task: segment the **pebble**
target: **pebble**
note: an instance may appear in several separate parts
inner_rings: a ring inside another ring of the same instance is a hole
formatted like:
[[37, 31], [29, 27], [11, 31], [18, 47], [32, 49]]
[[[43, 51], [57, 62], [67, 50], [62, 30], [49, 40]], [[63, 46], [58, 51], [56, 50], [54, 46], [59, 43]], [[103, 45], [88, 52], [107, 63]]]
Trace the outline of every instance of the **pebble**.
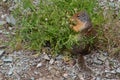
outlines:
[[119, 73], [120, 73], [120, 67], [118, 68], [117, 68], [116, 72]]
[[51, 72], [54, 76], [55, 75], [57, 70], [53, 68], [51, 69], [50, 70], [50, 74]]
[[42, 66], [42, 63], [38, 63], [36, 67], [37, 67], [37, 68]]
[[6, 21], [0, 21], [0, 25], [2, 25], [6, 24]]
[[33, 78], [32, 76], [30, 80], [35, 80], [34, 76]]
[[42, 57], [46, 60], [50, 60], [49, 56], [46, 54]]
[[108, 73], [104, 76], [107, 78], [113, 77], [112, 76], [112, 74], [110, 73]]
[[3, 19], [5, 19], [7, 15], [8, 14], [2, 14], [1, 17]]
[[114, 7], [115, 7], [115, 3], [111, 2], [109, 2], [109, 6]]
[[2, 56], [5, 51], [6, 50], [0, 50], [0, 58]]
[[8, 0], [3, 0], [3, 2], [6, 2]]
[[100, 79], [102, 78], [98, 77], [94, 80], [102, 80]]
[[49, 63], [52, 64], [54, 63], [54, 59], [52, 59], [54, 58], [50, 59]]
[[3, 34], [7, 35], [11, 33], [9, 32], [3, 32]]
[[109, 72], [112, 73], [114, 73], [112, 74], [116, 73], [116, 70], [112, 70], [112, 71]]
[[115, 0], [110, 0], [112, 2]]
[[110, 70], [106, 70], [103, 72], [110, 73]]
[[110, 64], [110, 61], [108, 60], [106, 60], [105, 63], [106, 68], [109, 69], [110, 69], [110, 65], [109, 67]]
[[60, 55], [56, 57], [56, 60], [60, 60], [64, 57], [61, 55]]
[[1, 35], [3, 32], [1, 29], [0, 31]]
[[3, 63], [2, 59], [1, 61], [0, 59], [0, 65], [4, 64]]
[[102, 54], [97, 58], [100, 60], [104, 62], [105, 61], [107, 57], [106, 57]]
[[9, 31], [10, 30], [14, 29], [12, 27], [8, 27]]
[[9, 76], [13, 74], [14, 68], [10, 68], [9, 72], [8, 73]]
[[94, 64], [101, 65], [104, 63], [102, 61], [97, 59], [98, 58], [94, 58]]
[[9, 56], [9, 57], [3, 59], [4, 62], [12, 62], [13, 60], [13, 58]]
[[63, 76], [65, 78], [69, 77], [68, 76], [68, 73], [64, 73]]
[[11, 15], [7, 16], [6, 17], [6, 21], [11, 24], [14, 25], [16, 24], [16, 22], [15, 18]]
[[84, 79], [83, 75], [79, 73], [78, 76], [80, 80], [84, 80]]
[[38, 71], [34, 71], [34, 73], [35, 75], [40, 74]]
[[103, 56], [107, 57], [109, 55], [107, 54], [109, 53], [105, 52], [104, 51]]

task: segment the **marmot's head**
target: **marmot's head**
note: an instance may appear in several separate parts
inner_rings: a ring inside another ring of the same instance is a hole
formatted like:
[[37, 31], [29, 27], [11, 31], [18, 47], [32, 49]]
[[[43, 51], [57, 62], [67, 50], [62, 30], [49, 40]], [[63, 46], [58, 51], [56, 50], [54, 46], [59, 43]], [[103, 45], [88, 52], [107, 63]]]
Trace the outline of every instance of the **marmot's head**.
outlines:
[[92, 26], [92, 25], [89, 15], [84, 11], [77, 13], [72, 16], [70, 20], [72, 24], [71, 27], [75, 32], [80, 32], [89, 30]]

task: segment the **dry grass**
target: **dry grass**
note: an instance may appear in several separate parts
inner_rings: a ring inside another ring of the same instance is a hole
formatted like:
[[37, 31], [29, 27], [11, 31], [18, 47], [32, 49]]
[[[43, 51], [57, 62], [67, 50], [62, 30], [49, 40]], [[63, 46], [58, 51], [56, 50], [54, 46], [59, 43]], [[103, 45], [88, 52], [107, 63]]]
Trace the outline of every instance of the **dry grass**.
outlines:
[[120, 54], [120, 20], [116, 18], [114, 19], [112, 14], [107, 14], [106, 18], [104, 19], [108, 20], [104, 23], [106, 24], [102, 24], [104, 25], [100, 27], [102, 28], [100, 28], [102, 32], [102, 35], [98, 36], [99, 40], [99, 49], [103, 50], [108, 52], [111, 57], [114, 56], [118, 55], [117, 56]]

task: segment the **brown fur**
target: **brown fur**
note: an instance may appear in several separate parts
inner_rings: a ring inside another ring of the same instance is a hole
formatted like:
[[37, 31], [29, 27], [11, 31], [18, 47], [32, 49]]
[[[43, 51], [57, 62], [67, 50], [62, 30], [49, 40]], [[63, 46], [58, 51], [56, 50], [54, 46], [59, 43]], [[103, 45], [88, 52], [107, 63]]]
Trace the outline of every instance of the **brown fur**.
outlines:
[[[71, 29], [79, 34], [78, 36], [79, 38], [77, 39], [81, 39], [82, 36], [87, 36], [85, 37], [94, 36], [95, 35], [94, 30], [92, 27], [92, 24], [89, 16], [85, 11], [83, 12], [79, 12], [75, 14], [71, 17], [70, 21], [76, 23], [72, 25], [71, 24]], [[82, 45], [80, 41], [80, 45], [79, 46], [77, 45], [73, 45], [73, 47], [71, 51], [71, 53], [75, 54], [76, 55], [80, 57], [78, 57], [79, 65], [83, 70], [88, 70], [86, 71], [91, 72], [91, 68], [90, 70], [85, 63], [84, 58], [83, 56], [90, 53], [90, 44]]]

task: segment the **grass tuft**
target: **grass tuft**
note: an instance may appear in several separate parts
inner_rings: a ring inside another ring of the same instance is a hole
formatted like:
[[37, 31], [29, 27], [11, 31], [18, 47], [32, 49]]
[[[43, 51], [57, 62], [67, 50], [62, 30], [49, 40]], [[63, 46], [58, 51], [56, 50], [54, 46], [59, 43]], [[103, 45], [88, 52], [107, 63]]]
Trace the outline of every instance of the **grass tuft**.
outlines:
[[[20, 1], [22, 2], [18, 3], [18, 7], [13, 12], [16, 17], [18, 17], [19, 15], [18, 22], [18, 29], [17, 33], [16, 38], [19, 38], [14, 42], [18, 42], [17, 40], [21, 40], [24, 44], [24, 48], [26, 48], [32, 50], [41, 50], [42, 48], [42, 47], [46, 46], [47, 42], [51, 43], [50, 44], [51, 50], [53, 54], [59, 53], [62, 48], [68, 48], [68, 49], [72, 47], [72, 45], [77, 43], [77, 41], [75, 37], [76, 32], [75, 34], [69, 27], [70, 25], [69, 20], [70, 18], [73, 14], [82, 10], [86, 10], [90, 16], [92, 20], [94, 27], [97, 25], [101, 25], [101, 24], [104, 20], [102, 14], [100, 13], [102, 13], [99, 7], [97, 7], [97, 3], [96, 0], [40, 0], [38, 4], [33, 3], [33, 0], [22, 0]], [[90, 40], [91, 43], [93, 43], [92, 37]]]

